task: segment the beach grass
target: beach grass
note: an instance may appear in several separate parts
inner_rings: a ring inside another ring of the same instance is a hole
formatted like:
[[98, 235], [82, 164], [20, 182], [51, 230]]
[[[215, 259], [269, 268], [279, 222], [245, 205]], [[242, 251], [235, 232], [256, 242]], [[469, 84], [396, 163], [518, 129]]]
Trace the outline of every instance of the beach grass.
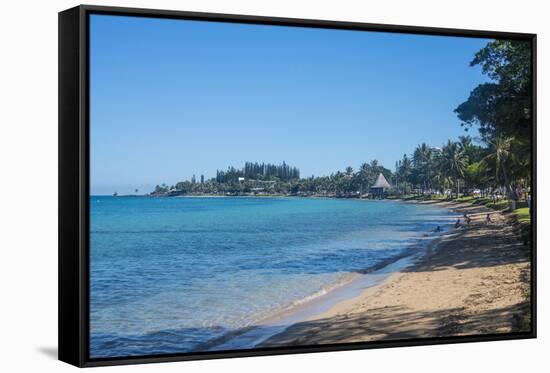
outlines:
[[473, 196], [462, 196], [455, 200], [458, 202], [473, 202], [477, 200], [477, 198]]
[[522, 223], [526, 223], [530, 224], [531, 223], [531, 219], [530, 212], [528, 207], [522, 207], [524, 208], [519, 208], [514, 211], [515, 216], [516, 215], [518, 222]]
[[[470, 204], [473, 206], [483, 206], [492, 210], [503, 211], [509, 209], [510, 205], [510, 201], [506, 199], [494, 201], [490, 198], [470, 196], [462, 196], [458, 198], [453, 198], [443, 195], [410, 195], [399, 198], [404, 201], [408, 201], [441, 202], [462, 203]], [[517, 201], [516, 206], [517, 210], [524, 211], [527, 207], [527, 201]], [[523, 214], [528, 214], [528, 212]]]
[[501, 201], [492, 202], [492, 201], [487, 203], [485, 206], [492, 209], [497, 210], [503, 210], [509, 207], [509, 201], [505, 200], [499, 200]]

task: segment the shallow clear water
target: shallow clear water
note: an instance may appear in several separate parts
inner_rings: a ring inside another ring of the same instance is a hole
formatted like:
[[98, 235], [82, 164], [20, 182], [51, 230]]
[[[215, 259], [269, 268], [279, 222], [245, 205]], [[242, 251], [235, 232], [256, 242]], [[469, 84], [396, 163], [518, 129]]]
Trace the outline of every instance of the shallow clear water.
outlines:
[[185, 352], [234, 330], [257, 324], [263, 319], [308, 299], [359, 271], [400, 253], [438, 225], [449, 224], [449, 212], [441, 208], [385, 201], [290, 198], [164, 198], [91, 196], [90, 201], [90, 316], [91, 328], [90, 353], [92, 358]]

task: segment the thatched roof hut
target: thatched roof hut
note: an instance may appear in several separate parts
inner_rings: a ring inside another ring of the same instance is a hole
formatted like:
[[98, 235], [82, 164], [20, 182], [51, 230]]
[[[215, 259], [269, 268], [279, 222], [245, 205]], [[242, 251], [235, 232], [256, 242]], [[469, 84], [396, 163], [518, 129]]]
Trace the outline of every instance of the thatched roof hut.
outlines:
[[380, 173], [377, 178], [374, 184], [370, 188], [372, 193], [376, 196], [380, 198], [382, 198], [386, 190], [391, 188], [391, 186], [386, 179], [382, 173]]
[[371, 188], [377, 188], [388, 189], [392, 187], [390, 185], [382, 173], [380, 173], [377, 178], [374, 184]]

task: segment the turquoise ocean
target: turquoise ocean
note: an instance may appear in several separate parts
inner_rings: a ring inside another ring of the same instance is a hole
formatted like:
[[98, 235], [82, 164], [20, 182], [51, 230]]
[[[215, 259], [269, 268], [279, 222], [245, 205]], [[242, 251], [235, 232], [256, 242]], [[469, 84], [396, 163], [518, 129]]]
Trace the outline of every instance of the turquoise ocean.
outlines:
[[352, 275], [386, 262], [420, 246], [438, 225], [445, 229], [451, 221], [451, 212], [436, 206], [410, 204], [394, 201], [276, 197], [178, 198], [120, 197], [90, 196], [90, 354], [91, 358], [182, 353], [197, 350], [211, 341], [233, 332], [255, 325], [282, 312], [289, 312], [346, 281]]

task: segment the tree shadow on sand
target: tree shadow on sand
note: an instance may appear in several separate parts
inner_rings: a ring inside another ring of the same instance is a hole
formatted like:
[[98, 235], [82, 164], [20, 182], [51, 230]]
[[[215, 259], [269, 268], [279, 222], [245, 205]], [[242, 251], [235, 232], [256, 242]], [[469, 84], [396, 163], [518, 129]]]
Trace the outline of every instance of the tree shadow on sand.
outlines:
[[426, 312], [412, 312], [402, 307], [397, 306], [376, 308], [364, 313], [341, 315], [295, 324], [282, 333], [266, 340], [259, 347], [279, 347], [293, 345], [307, 345], [330, 344], [386, 340], [405, 340], [409, 339], [443, 337], [466, 335], [505, 333], [514, 332], [526, 332], [530, 331], [520, 324], [520, 318], [528, 309], [530, 305], [526, 302], [509, 307], [489, 310], [478, 314], [473, 317], [463, 318], [461, 308], [456, 308]]
[[437, 249], [428, 250], [427, 255], [416, 265], [403, 271], [418, 272], [435, 271], [451, 267], [459, 269], [490, 267], [509, 264], [530, 262], [531, 249], [529, 245], [525, 245], [518, 236], [517, 228], [512, 225], [489, 225], [480, 223], [470, 225], [466, 225], [446, 237], [442, 237]]

